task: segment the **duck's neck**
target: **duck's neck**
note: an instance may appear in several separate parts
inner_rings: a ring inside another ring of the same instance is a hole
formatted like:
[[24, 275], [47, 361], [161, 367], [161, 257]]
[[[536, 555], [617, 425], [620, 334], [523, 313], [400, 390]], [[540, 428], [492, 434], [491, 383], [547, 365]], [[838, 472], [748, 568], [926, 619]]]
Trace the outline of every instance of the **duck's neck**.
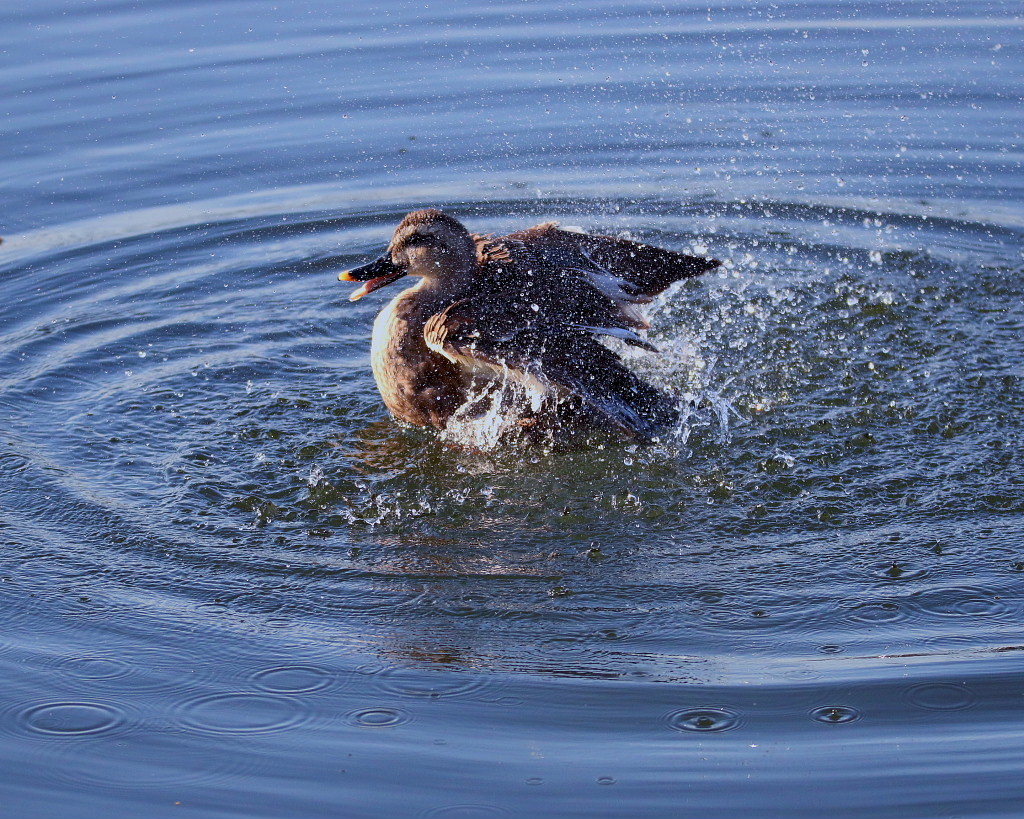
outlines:
[[475, 289], [476, 275], [475, 268], [455, 271], [446, 270], [443, 278], [425, 277], [416, 285], [407, 291], [411, 294], [415, 294], [418, 299], [434, 301], [451, 301], [466, 297]]

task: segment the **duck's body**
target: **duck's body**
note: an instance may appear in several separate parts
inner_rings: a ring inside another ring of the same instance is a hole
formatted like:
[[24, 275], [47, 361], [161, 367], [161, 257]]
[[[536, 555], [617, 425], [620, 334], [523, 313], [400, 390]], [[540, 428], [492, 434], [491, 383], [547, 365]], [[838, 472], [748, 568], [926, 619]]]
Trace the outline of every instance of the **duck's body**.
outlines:
[[654, 348], [636, 332], [649, 326], [637, 309], [678, 279], [696, 276], [719, 265], [716, 260], [693, 257], [621, 239], [562, 230], [549, 223], [498, 238], [471, 235], [458, 221], [437, 210], [411, 212], [400, 224], [384, 258], [340, 276], [343, 280], [366, 281], [353, 300], [408, 274], [423, 276], [422, 281], [399, 294], [382, 311], [373, 325], [372, 368], [384, 402], [395, 417], [416, 425], [441, 428], [491, 383], [509, 380], [532, 384], [545, 398], [529, 420], [554, 427], [584, 424], [607, 427], [637, 438], [648, 438], [676, 418], [675, 399], [633, 374], [596, 336], [612, 336], [639, 347]]
[[453, 413], [466, 402], [471, 380], [456, 363], [430, 350], [425, 343], [424, 329], [430, 318], [447, 306], [443, 300], [419, 292], [421, 284], [407, 289], [392, 299], [378, 315], [374, 322], [371, 345], [371, 362], [375, 379], [385, 404], [395, 417], [418, 426], [444, 427]]

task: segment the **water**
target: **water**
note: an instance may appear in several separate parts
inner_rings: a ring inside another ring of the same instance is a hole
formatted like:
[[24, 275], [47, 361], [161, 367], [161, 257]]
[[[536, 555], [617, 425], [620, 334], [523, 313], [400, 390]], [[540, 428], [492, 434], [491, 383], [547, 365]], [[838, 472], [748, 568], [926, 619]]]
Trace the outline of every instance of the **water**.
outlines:
[[[6, 810], [17, 817], [449, 817], [1016, 817], [1024, 810], [1022, 688], [1024, 246], [1021, 19], [1017, 3], [794, 3], [714, 6], [623, 3], [422, 4], [46, 2], [0, 11], [2, 217], [0, 335], [0, 788]], [[503, 231], [550, 219], [716, 255], [725, 268], [673, 291], [654, 311], [661, 357], [641, 356], [635, 366], [694, 400], [680, 433], [657, 445], [561, 452], [460, 449], [387, 420], [368, 371], [368, 329], [383, 295], [350, 305], [334, 274], [377, 253], [404, 211], [441, 205], [476, 229]]]

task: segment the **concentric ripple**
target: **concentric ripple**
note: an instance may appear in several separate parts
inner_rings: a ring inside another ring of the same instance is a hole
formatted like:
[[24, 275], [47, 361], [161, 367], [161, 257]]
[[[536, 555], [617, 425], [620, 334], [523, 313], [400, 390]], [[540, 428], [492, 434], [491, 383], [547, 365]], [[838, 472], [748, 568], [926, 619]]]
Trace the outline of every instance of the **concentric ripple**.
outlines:
[[284, 665], [263, 669], [252, 676], [253, 684], [264, 691], [281, 694], [300, 694], [321, 691], [330, 687], [335, 680], [335, 676], [330, 670], [316, 666], [302, 665]]
[[188, 732], [151, 731], [124, 737], [83, 738], [56, 750], [53, 759], [58, 763], [49, 768], [48, 776], [58, 787], [87, 788], [99, 787], [117, 794], [221, 784], [237, 777], [256, 774], [261, 767], [266, 768], [269, 762], [259, 755], [238, 747], [231, 752], [213, 756], [191, 753], [195, 737]]
[[811, 711], [811, 717], [815, 720], [827, 724], [847, 724], [858, 720], [862, 717], [860, 711], [850, 706], [834, 705], [836, 706], [822, 706]]
[[976, 703], [976, 697], [965, 685], [941, 682], [934, 683], [922, 683], [912, 686], [907, 693], [907, 700], [913, 705], [926, 710], [935, 711], [957, 711], [969, 708]]
[[15, 716], [17, 727], [26, 733], [48, 737], [79, 737], [106, 733], [116, 730], [124, 724], [126, 717], [122, 709], [108, 703], [79, 701], [41, 703], [19, 710]]
[[[653, 308], [651, 336], [661, 355], [627, 355], [638, 372], [685, 397], [686, 417], [676, 433], [654, 447], [603, 444], [581, 452], [463, 447], [387, 420], [367, 366], [368, 335], [380, 299], [349, 305], [335, 273], [376, 253], [411, 200], [363, 213], [293, 212], [183, 224], [31, 255], [6, 270], [21, 311], [0, 338], [0, 397], [12, 420], [1, 446], [13, 458], [0, 481], [12, 515], [9, 556], [25, 560], [12, 581], [45, 598], [44, 616], [20, 617], [6, 655], [74, 622], [96, 634], [95, 651], [60, 649], [48, 663], [65, 684], [134, 692], [160, 715], [150, 724], [167, 742], [125, 737], [111, 758], [128, 760], [139, 747], [140, 788], [222, 782], [266, 769], [264, 758], [245, 754], [232, 766], [161, 765], [161, 753], [188, 745], [184, 739], [284, 742], [311, 723], [382, 743], [447, 734], [435, 721], [442, 710], [495, 708], [530, 719], [530, 695], [503, 693], [519, 677], [551, 684], [699, 684], [744, 679], [751, 656], [767, 678], [792, 691], [791, 713], [838, 726], [862, 719], [858, 710], [797, 694], [837, 669], [872, 669], [968, 623], [977, 646], [1010, 645], [1008, 629], [1023, 605], [1012, 581], [1018, 529], [1006, 478], [1017, 466], [1001, 443], [1020, 419], [1003, 411], [1019, 386], [1013, 373], [962, 382], [963, 349], [979, 349], [991, 333], [1012, 347], [1018, 290], [1006, 252], [1016, 233], [963, 222], [985, 249], [975, 258], [911, 250], [948, 234], [950, 224], [897, 212], [795, 204], [539, 198], [452, 203], [449, 208], [475, 229], [506, 230], [548, 218], [725, 258], [721, 272], [677, 287]], [[62, 693], [14, 721], [19, 736], [120, 739], [124, 719], [93, 701]], [[671, 710], [662, 724], [679, 734], [718, 735], [743, 726], [745, 709], [713, 705]], [[962, 710], [960, 690], [909, 688], [901, 701], [923, 713]], [[120, 773], [92, 761], [70, 767], [63, 781], [118, 788]], [[996, 325], [966, 323], [995, 292], [1008, 306]], [[59, 302], [38, 295], [81, 269], [93, 272]], [[523, 768], [516, 780], [542, 795], [554, 780]], [[468, 802], [433, 808], [455, 817], [491, 809]], [[964, 521], [980, 513], [987, 522], [968, 537]], [[593, 786], [627, 782], [594, 770]], [[959, 465], [948, 479], [938, 480], [935, 463]], [[892, 248], [880, 252], [878, 220]]]
[[70, 657], [63, 660], [60, 664], [60, 668], [70, 676], [87, 680], [107, 680], [119, 678], [131, 673], [131, 666], [127, 663], [116, 658], [104, 657]]
[[206, 733], [218, 735], [237, 734], [261, 734], [282, 731], [297, 727], [309, 716], [306, 708], [295, 699], [254, 693], [226, 693], [209, 695], [192, 699], [179, 707], [180, 720], [185, 726]]
[[351, 725], [372, 728], [389, 728], [402, 725], [410, 721], [412, 716], [404, 710], [383, 706], [358, 709], [349, 713], [346, 718]]
[[[474, 228], [504, 230], [548, 218], [723, 257], [723, 270], [677, 288], [653, 310], [653, 338], [664, 352], [631, 360], [646, 376], [686, 395], [691, 410], [677, 436], [655, 448], [614, 447], [582, 452], [458, 452], [431, 434], [405, 430], [386, 420], [366, 365], [367, 337], [379, 299], [349, 305], [334, 273], [375, 253], [411, 200], [365, 213], [267, 213], [203, 223], [182, 221], [157, 230], [26, 255], [6, 268], [20, 312], [0, 342], [0, 356], [10, 365], [0, 395], [13, 414], [6, 446], [22, 459], [3, 478], [23, 543], [45, 542], [56, 503], [68, 541], [60, 561], [39, 564], [41, 575], [76, 564], [54, 604], [68, 616], [127, 617], [124, 588], [151, 609], [172, 608], [187, 622], [276, 632], [292, 646], [361, 639], [372, 630], [394, 670], [378, 678], [388, 693], [441, 699], [468, 695], [486, 680], [476, 671], [538, 669], [615, 677], [632, 673], [637, 657], [669, 656], [674, 634], [698, 635], [718, 652], [755, 644], [780, 657], [853, 641], [868, 651], [860, 626], [870, 626], [880, 654], [890, 638], [928, 613], [999, 621], [1019, 609], [1002, 597], [966, 587], [958, 594], [921, 589], [968, 565], [983, 584], [986, 572], [1006, 571], [1001, 545], [1012, 527], [995, 524], [974, 548], [958, 534], [963, 484], [989, 498], [1007, 420], [989, 423], [1015, 388], [1011, 374], [944, 390], [943, 401], [909, 400], [920, 384], [953, 377], [961, 364], [941, 353], [964, 349], [962, 317], [979, 310], [995, 292], [1015, 311], [1008, 253], [1018, 235], [1009, 229], [963, 221], [955, 230], [976, 235], [981, 249], [973, 259], [942, 251], [950, 222], [902, 212], [778, 202], [546, 199], [463, 202], [448, 207]], [[320, 690], [323, 675], [298, 661], [250, 680], [267, 693], [298, 694]], [[124, 656], [117, 671], [151, 689], [208, 669], [188, 657], [159, 676]], [[962, 541], [955, 553], [927, 551], [892, 528], [909, 510], [930, 520], [927, 542]], [[932, 490], [933, 472], [904, 455], [915, 447], [934, 459], [956, 457], [966, 471], [940, 491]], [[68, 297], [55, 302], [39, 293], [64, 281], [69, 268], [92, 271]], [[82, 661], [74, 675], [102, 674], [107, 665]], [[1014, 314], [997, 326], [971, 325], [978, 338], [997, 333]], [[638, 525], [647, 543], [642, 551], [628, 545]], [[679, 659], [664, 659], [662, 674], [679, 674]], [[963, 419], [947, 409], [955, 391]], [[978, 287], [960, 284], [964, 267]]]
[[381, 673], [377, 681], [386, 692], [402, 696], [433, 699], [471, 696], [487, 686], [488, 681], [483, 675], [446, 672], [442, 670], [430, 671], [408, 668], [390, 668]]
[[741, 724], [740, 715], [728, 708], [714, 707], [702, 707], [671, 712], [665, 719], [671, 728], [678, 731], [700, 733], [714, 733], [726, 731], [736, 728]]

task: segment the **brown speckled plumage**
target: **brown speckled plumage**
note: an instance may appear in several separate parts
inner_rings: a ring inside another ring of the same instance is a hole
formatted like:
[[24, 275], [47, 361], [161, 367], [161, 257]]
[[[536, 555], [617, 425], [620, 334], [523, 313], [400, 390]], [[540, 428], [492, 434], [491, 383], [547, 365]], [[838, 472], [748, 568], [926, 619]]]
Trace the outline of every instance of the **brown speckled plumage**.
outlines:
[[716, 260], [689, 256], [632, 241], [565, 230], [550, 222], [501, 237], [471, 235], [456, 219], [434, 209], [412, 212], [401, 222], [383, 259], [340, 276], [345, 280], [368, 282], [352, 298], [357, 298], [406, 274], [422, 276], [421, 282], [397, 295], [379, 314], [373, 329], [372, 366], [383, 400], [393, 415], [412, 424], [442, 428], [479, 387], [502, 376], [534, 384], [550, 395], [540, 412], [547, 424], [586, 422], [645, 439], [676, 418], [675, 400], [628, 369], [617, 354], [596, 339], [604, 334], [647, 349], [654, 349], [637, 331], [649, 326], [638, 309], [677, 280], [702, 274], [718, 265]]

